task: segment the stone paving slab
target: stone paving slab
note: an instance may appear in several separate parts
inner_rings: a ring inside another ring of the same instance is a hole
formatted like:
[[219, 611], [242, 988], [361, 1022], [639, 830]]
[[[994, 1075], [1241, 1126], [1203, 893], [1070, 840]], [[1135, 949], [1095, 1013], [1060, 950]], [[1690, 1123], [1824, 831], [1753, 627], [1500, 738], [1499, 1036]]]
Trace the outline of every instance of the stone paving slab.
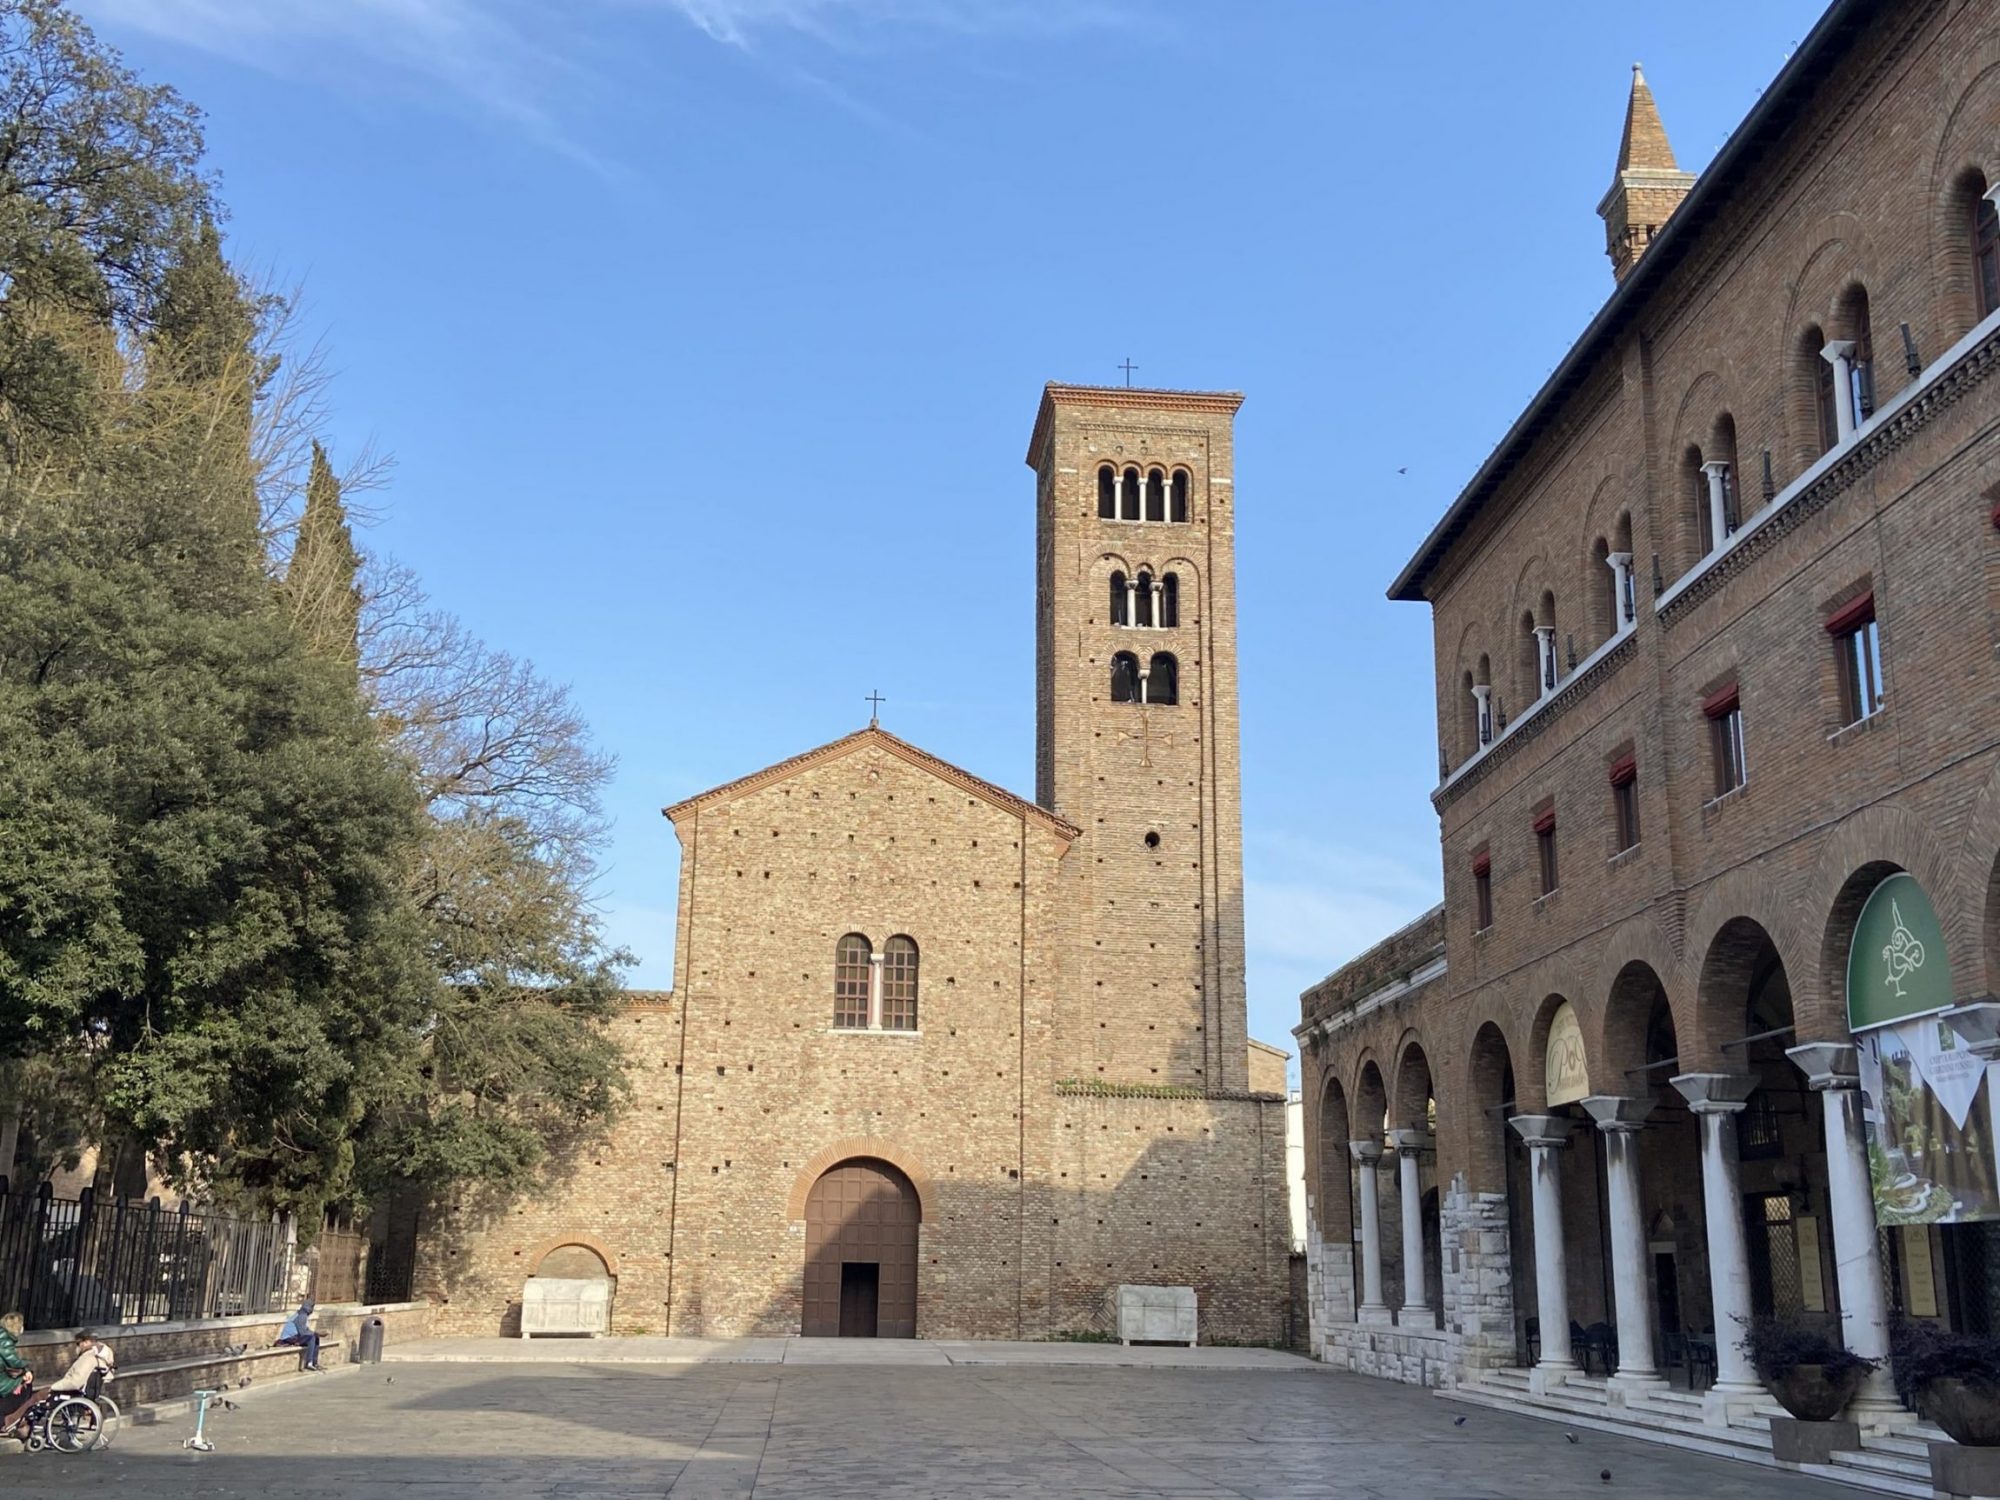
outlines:
[[1246, 1347], [1127, 1346], [1101, 1343], [793, 1338], [702, 1339], [657, 1337], [613, 1338], [441, 1338], [408, 1342], [384, 1349], [385, 1361], [397, 1363], [647, 1364], [969, 1366], [1072, 1365], [1107, 1367], [1325, 1371], [1327, 1366], [1291, 1351]]
[[7, 1460], [1, 1495], [29, 1500], [250, 1500], [540, 1500], [1082, 1500], [1311, 1500], [1579, 1500], [1583, 1496], [1704, 1497], [1708, 1500], [1836, 1500], [1852, 1489], [1586, 1430], [1571, 1444], [1560, 1426], [1508, 1413], [1464, 1410], [1415, 1389], [1340, 1373], [1309, 1380], [1281, 1370], [1087, 1367], [863, 1367], [459, 1362], [368, 1367], [336, 1380], [293, 1382], [261, 1392], [209, 1424], [217, 1451], [197, 1456], [178, 1447], [192, 1421], [131, 1429], [108, 1451], [71, 1458], [42, 1454]]

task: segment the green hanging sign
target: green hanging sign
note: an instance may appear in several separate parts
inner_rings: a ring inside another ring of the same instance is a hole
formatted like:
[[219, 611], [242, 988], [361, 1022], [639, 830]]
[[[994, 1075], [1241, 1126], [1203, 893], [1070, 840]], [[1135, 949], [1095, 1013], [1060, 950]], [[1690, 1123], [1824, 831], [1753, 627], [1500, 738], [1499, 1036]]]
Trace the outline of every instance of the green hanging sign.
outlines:
[[1953, 1005], [1944, 938], [1938, 918], [1920, 884], [1909, 873], [1899, 872], [1884, 879], [1870, 894], [1857, 920], [1848, 958], [1847, 1007], [1850, 1029], [1855, 1033]]

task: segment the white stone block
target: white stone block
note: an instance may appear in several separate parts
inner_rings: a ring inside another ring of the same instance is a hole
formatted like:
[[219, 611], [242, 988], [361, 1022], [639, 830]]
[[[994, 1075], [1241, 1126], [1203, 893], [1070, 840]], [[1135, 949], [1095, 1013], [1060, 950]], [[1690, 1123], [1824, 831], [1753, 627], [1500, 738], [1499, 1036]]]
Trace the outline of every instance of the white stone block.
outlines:
[[1112, 1292], [1114, 1323], [1118, 1338], [1124, 1343], [1143, 1342], [1176, 1343], [1193, 1346], [1198, 1340], [1197, 1296], [1194, 1288], [1129, 1285], [1118, 1285]]
[[521, 1316], [521, 1335], [524, 1339], [537, 1334], [578, 1334], [595, 1335], [608, 1333], [612, 1282], [607, 1278], [556, 1278], [535, 1276], [524, 1282]]

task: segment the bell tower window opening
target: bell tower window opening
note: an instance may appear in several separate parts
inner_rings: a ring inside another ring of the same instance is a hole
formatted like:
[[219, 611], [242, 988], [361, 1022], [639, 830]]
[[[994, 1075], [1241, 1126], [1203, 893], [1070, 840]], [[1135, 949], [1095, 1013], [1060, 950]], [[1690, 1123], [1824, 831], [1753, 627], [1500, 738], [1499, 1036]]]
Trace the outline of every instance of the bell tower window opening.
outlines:
[[1159, 626], [1163, 628], [1177, 628], [1179, 623], [1178, 576], [1172, 572], [1163, 574], [1158, 587], [1158, 605], [1156, 616]]
[[1137, 574], [1135, 589], [1135, 606], [1133, 622], [1137, 627], [1152, 628], [1156, 622], [1154, 579], [1149, 572], [1142, 571]]
[[[1190, 476], [1186, 470], [1175, 470], [1171, 479], [1171, 520], [1176, 523], [1187, 523], [1190, 518], [1189, 494], [1190, 490]], [[1991, 204], [1988, 208], [1988, 222], [1991, 223]]]
[[870, 1023], [873, 959], [872, 946], [865, 936], [851, 932], [840, 939], [836, 949], [833, 1026], [838, 1029], [866, 1029]]
[[1126, 467], [1118, 477], [1119, 519], [1126, 521], [1137, 521], [1141, 519], [1143, 479], [1137, 467]]
[[1142, 701], [1162, 705], [1176, 705], [1178, 701], [1178, 667], [1176, 658], [1171, 653], [1159, 652], [1152, 655], [1142, 683]]
[[1120, 651], [1111, 658], [1110, 689], [1111, 701], [1115, 703], [1132, 703], [1141, 701], [1139, 687], [1139, 664], [1135, 653]]
[[1117, 518], [1117, 486], [1116, 471], [1111, 464], [1103, 464], [1097, 470], [1097, 512], [1099, 519], [1113, 520]]
[[1126, 575], [1121, 569], [1111, 572], [1109, 583], [1109, 621], [1114, 626], [1127, 626], [1130, 622], [1130, 586]]
[[1152, 522], [1164, 522], [1166, 518], [1166, 478], [1163, 470], [1153, 469], [1147, 475], [1145, 498], [1145, 520]]

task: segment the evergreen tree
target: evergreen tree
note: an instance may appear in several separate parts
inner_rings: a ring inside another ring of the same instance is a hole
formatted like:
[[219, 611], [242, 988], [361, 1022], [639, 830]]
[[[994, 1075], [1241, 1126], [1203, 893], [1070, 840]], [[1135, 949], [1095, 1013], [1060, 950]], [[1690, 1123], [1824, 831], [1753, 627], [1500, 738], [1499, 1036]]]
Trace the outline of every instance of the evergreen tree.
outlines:
[[360, 559], [352, 539], [339, 484], [321, 444], [313, 441], [305, 504], [285, 577], [285, 594], [295, 627], [314, 653], [352, 669], [358, 666], [361, 595], [359, 579]]

